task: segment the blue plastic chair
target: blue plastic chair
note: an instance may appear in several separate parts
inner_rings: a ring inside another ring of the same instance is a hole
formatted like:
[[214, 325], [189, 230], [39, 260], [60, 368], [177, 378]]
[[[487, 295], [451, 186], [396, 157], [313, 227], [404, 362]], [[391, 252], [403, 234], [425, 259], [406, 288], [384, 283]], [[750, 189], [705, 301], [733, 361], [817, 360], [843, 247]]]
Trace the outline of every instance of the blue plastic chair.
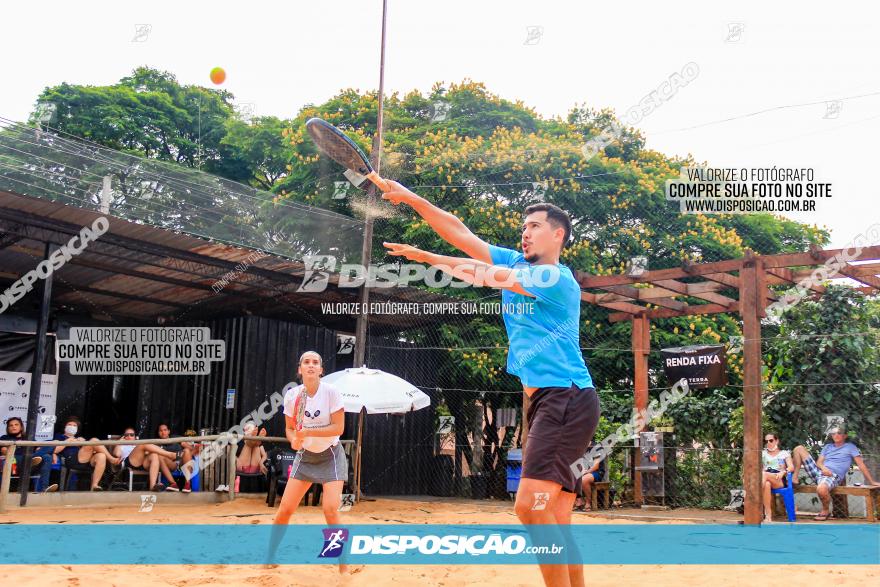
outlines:
[[784, 504], [789, 522], [796, 522], [796, 520], [794, 489], [792, 481], [792, 472], [787, 472], [787, 484], [785, 487], [777, 489], [771, 489], [772, 496], [782, 495]]

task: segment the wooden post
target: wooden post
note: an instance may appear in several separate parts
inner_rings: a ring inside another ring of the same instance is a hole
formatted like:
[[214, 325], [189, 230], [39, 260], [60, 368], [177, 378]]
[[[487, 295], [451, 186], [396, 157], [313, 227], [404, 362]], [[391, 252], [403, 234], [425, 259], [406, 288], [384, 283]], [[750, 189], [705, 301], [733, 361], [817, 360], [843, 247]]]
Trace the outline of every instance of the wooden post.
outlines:
[[235, 497], [236, 462], [236, 456], [237, 444], [230, 442], [227, 448], [227, 474], [226, 472], [228, 491], [228, 497], [227, 501], [232, 501]]
[[[641, 411], [646, 410], [648, 405], [648, 357], [650, 350], [650, 323], [648, 318], [644, 315], [635, 317], [632, 321], [632, 347], [634, 366], [634, 409]], [[632, 460], [634, 479], [634, 499], [636, 504], [640, 505], [644, 503], [642, 492], [642, 474], [634, 469], [638, 463], [637, 453]], [[633, 431], [636, 435], [644, 428]]]
[[740, 272], [740, 313], [743, 321], [744, 353], [743, 384], [744, 428], [743, 487], [745, 491], [745, 507], [744, 524], [759, 525], [762, 519], [761, 476], [760, 460], [761, 442], [761, 414], [762, 410], [761, 397], [762, 393], [761, 380], [761, 335], [760, 314], [762, 310], [759, 298], [762, 293], [759, 289], [760, 281], [757, 273], [765, 271], [759, 260], [754, 258], [748, 251]]
[[8, 447], [2, 474], [2, 480], [0, 480], [0, 513], [6, 513], [6, 504], [12, 473], [13, 456], [15, 449], [15, 445]]

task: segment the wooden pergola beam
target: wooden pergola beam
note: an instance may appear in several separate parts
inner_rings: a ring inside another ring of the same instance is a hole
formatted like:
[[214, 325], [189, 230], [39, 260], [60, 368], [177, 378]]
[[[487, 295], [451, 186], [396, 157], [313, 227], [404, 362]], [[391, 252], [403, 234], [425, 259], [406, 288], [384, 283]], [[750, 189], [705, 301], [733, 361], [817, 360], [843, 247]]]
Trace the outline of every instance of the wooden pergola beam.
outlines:
[[[687, 264], [682, 267], [647, 271], [637, 277], [622, 275], [608, 275], [604, 276], [592, 275], [579, 271], [575, 271], [575, 278], [583, 289], [600, 288], [611, 285], [625, 285], [639, 283], [649, 283], [664, 279], [679, 279], [687, 277], [704, 276], [740, 270], [743, 258], [715, 262], [696, 264]], [[849, 261], [866, 260], [880, 261], [880, 244], [862, 248], [856, 256], [854, 249], [815, 250], [810, 252], [759, 256], [765, 268], [786, 268], [818, 265], [837, 255], [841, 255]]]
[[738, 259], [708, 263], [688, 265], [684, 267], [647, 271], [637, 277], [632, 277], [624, 275], [608, 275], [604, 276], [592, 275], [579, 271], [575, 271], [575, 277], [581, 287], [586, 289], [595, 288], [602, 288], [613, 285], [626, 285], [638, 283], [648, 283], [662, 279], [677, 279], [702, 275], [709, 273], [732, 271], [739, 270], [742, 261]]
[[645, 307], [627, 302], [606, 302], [599, 304], [600, 306], [626, 313], [631, 318], [635, 316], [641, 315], [648, 311]]
[[707, 281], [701, 281], [703, 282], [683, 284], [679, 282], [674, 282], [686, 286], [688, 295], [695, 296], [697, 294], [709, 292], [717, 292], [725, 288], [724, 285], [717, 282]]
[[861, 274], [854, 270], [854, 266], [847, 263], [842, 266], [839, 271], [841, 274], [845, 276], [860, 282], [866, 285], [880, 290], [880, 278], [870, 274]]
[[880, 262], [873, 262], [869, 263], [865, 263], [857, 265], [849, 264], [849, 266], [853, 272], [859, 275], [877, 275], [880, 271]]
[[[767, 268], [767, 273], [785, 282], [795, 284], [799, 283], [812, 274], [812, 270], [805, 275], [801, 271], [796, 272], [786, 268]], [[809, 289], [821, 294], [825, 292], [825, 287], [817, 284], [810, 283]]]
[[[690, 305], [682, 311], [678, 311], [666, 308], [653, 310], [644, 309], [640, 315], [642, 315], [650, 319], [656, 319], [692, 315], [702, 315], [719, 313], [736, 312], [739, 308], [739, 302], [732, 308], [716, 304]], [[619, 312], [610, 314], [608, 318], [609, 322], [618, 322], [630, 320], [634, 317], [632, 314]]]
[[[681, 294], [687, 295], [714, 303], [731, 307], [737, 303], [734, 299], [728, 297], [711, 291], [702, 284], [686, 284], [673, 280], [660, 280], [655, 283], [671, 290], [676, 291]], [[710, 282], [703, 282], [704, 284], [714, 286], [720, 290], [721, 284]], [[698, 286], [702, 286], [691, 288], [691, 285]]]
[[709, 273], [703, 275], [704, 278], [724, 285], [731, 288], [739, 289], [740, 285], [739, 278], [733, 275], [726, 273]]
[[[676, 292], [661, 288], [645, 288], [641, 289], [628, 285], [619, 285], [617, 286], [608, 286], [601, 288], [616, 294], [622, 295], [635, 300], [647, 300], [656, 305], [680, 311], [687, 307], [686, 303], [670, 299], [668, 297], [676, 295]], [[649, 293], [641, 293], [649, 290], [655, 290]]]
[[819, 249], [804, 253], [785, 254], [761, 256], [762, 263], [767, 268], [811, 266], [822, 264], [827, 260], [839, 255], [847, 261], [864, 260], [880, 260], [880, 245], [863, 247], [856, 255], [853, 248], [823, 250]]

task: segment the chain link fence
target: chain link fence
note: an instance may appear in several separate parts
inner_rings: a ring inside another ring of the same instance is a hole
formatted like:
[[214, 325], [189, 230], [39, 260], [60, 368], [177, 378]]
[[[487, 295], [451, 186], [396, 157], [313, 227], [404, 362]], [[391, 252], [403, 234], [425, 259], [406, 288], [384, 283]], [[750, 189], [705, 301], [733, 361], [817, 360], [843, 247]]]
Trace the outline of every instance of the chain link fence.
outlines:
[[[439, 96], [449, 115], [438, 121], [430, 117], [432, 99], [413, 95], [388, 99], [384, 173], [461, 219], [476, 235], [493, 244], [517, 250], [524, 207], [545, 200], [569, 212], [574, 230], [560, 262], [587, 276], [607, 276], [741, 258], [750, 251], [760, 255], [803, 252], [829, 244], [829, 231], [770, 214], [684, 214], [664, 196], [664, 183], [694, 161], [646, 150], [640, 133], [623, 128], [599, 155], [583, 149], [614, 117], [609, 113], [576, 108], [566, 121], [545, 121], [514, 104], [486, 94], [479, 84], [462, 84]], [[342, 258], [359, 259], [360, 223], [348, 219], [369, 216], [375, 221], [373, 263], [399, 268], [399, 258], [386, 257], [382, 242], [406, 243], [441, 254], [460, 255], [411, 210], [355, 197], [305, 138], [302, 126], [307, 117], [325, 115], [364, 145], [372, 134], [369, 96], [346, 94], [325, 106], [304, 109], [283, 134], [294, 151], [290, 171], [270, 193], [242, 192], [221, 180], [207, 186], [193, 169], [178, 178], [165, 168], [148, 169], [104, 152], [7, 123], [1, 134], [3, 185], [9, 189], [93, 207], [100, 205], [99, 179], [112, 173], [132, 187], [114, 199], [115, 210], [157, 224], [251, 247], [264, 242], [272, 229], [293, 230], [299, 239], [278, 252], [296, 260], [334, 251]], [[424, 308], [420, 327], [408, 316], [389, 316], [368, 330], [367, 365], [400, 375], [430, 395], [433, 403], [423, 415], [383, 416], [371, 426], [382, 433], [365, 435], [364, 492], [369, 495], [418, 494], [508, 500], [509, 455], [523, 444], [522, 392], [518, 379], [506, 373], [507, 343], [497, 290], [411, 284], [447, 298], [455, 306]], [[823, 296], [800, 299], [783, 313], [762, 322], [764, 432], [775, 432], [786, 450], [802, 444], [816, 454], [833, 422], [843, 422], [876, 478], [880, 456], [877, 421], [880, 410], [880, 362], [877, 357], [880, 307], [871, 292], [851, 282], [828, 286]], [[692, 345], [724, 345], [728, 384], [710, 389], [694, 389], [646, 428], [663, 432], [661, 477], [643, 497], [668, 506], [719, 509], [731, 504], [731, 492], [742, 486], [743, 339], [740, 317], [734, 312], [651, 319], [648, 382], [650, 400], [672, 387], [664, 373], [659, 349]], [[601, 400], [602, 415], [596, 441], [632, 419], [634, 387], [632, 321], [610, 321], [618, 309], [584, 302], [580, 315], [580, 347]], [[632, 440], [616, 445], [605, 461], [612, 505], [636, 505], [636, 468], [643, 449]], [[707, 296], [673, 295], [666, 303], [707, 304]], [[47, 178], [44, 185], [22, 185], [36, 167]], [[65, 154], [63, 162], [36, 152], [46, 147]], [[792, 287], [776, 280], [769, 285], [775, 296]], [[739, 291], [733, 286], [722, 293], [735, 302]], [[218, 216], [204, 216], [219, 198]], [[704, 282], [704, 278], [681, 278], [684, 285]], [[859, 473], [851, 472], [848, 483], [863, 483]]]

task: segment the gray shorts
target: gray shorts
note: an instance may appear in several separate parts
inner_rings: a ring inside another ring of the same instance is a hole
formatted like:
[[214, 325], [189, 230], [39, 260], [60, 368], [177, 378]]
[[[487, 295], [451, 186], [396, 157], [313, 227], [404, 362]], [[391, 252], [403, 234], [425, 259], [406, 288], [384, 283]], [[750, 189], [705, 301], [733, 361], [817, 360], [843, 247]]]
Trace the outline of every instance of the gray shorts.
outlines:
[[319, 453], [312, 452], [305, 449], [298, 451], [291, 469], [290, 478], [313, 483], [323, 483], [340, 480], [348, 481], [348, 464], [342, 444], [338, 444]]

